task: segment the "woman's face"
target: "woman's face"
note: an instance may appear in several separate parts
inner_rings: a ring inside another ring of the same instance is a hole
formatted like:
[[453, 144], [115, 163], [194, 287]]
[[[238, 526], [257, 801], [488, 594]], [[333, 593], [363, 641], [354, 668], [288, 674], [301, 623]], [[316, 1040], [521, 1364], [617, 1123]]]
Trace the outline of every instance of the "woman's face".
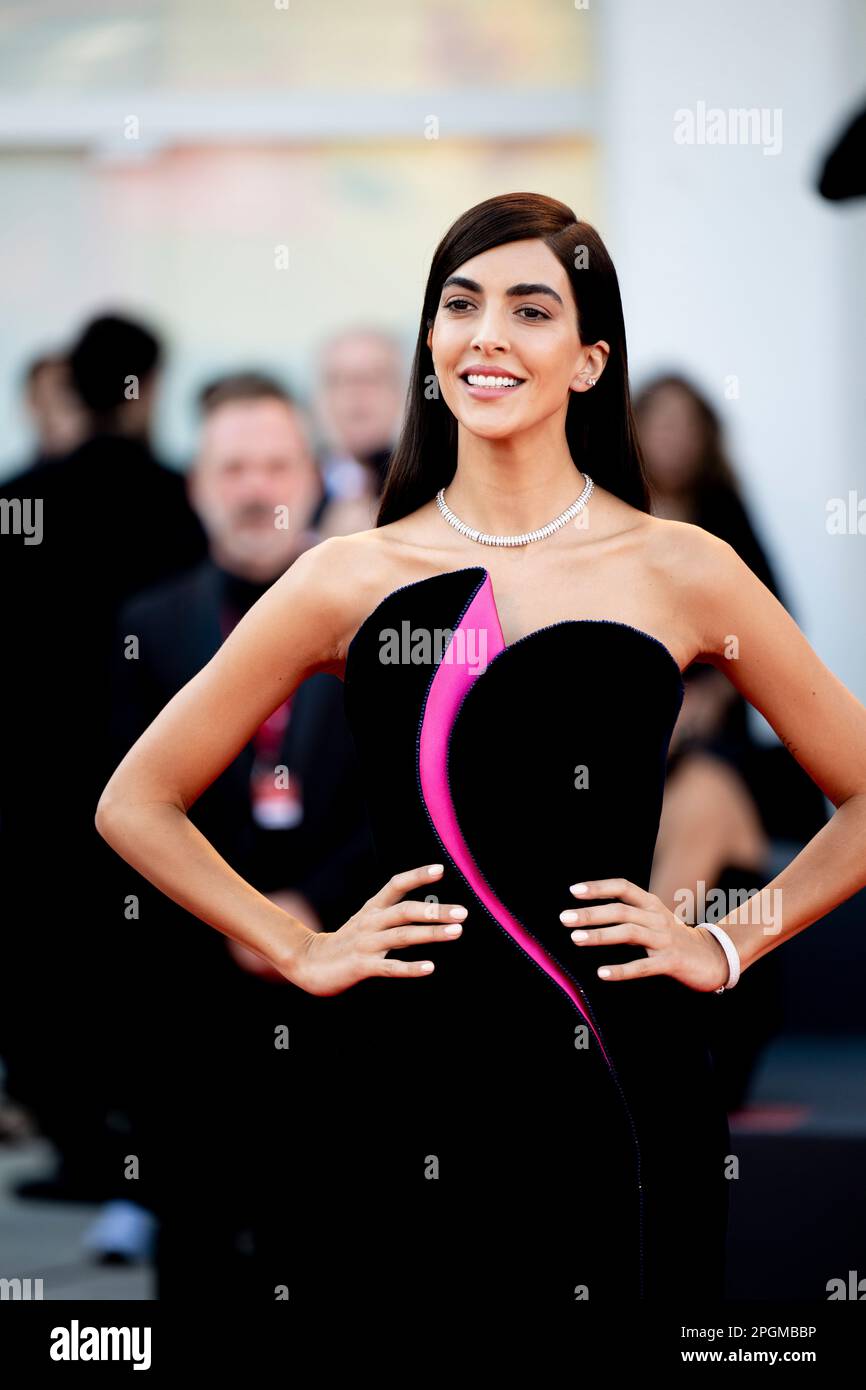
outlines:
[[[495, 247], [462, 264], [443, 286], [433, 324], [427, 336], [442, 397], [458, 421], [474, 434], [493, 439], [527, 430], [559, 412], [565, 417], [570, 389], [586, 390], [585, 378], [600, 376], [609, 348], [606, 343], [582, 346], [577, 327], [577, 312], [569, 278], [555, 255], [540, 239], [527, 239]], [[467, 381], [467, 376], [518, 379], [519, 385], [488, 386]]]

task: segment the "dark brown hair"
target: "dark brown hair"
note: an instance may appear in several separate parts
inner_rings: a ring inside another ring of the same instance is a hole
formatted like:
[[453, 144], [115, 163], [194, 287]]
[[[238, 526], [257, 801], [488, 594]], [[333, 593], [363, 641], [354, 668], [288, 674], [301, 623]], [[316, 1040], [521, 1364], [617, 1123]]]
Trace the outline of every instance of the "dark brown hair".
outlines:
[[[682, 373], [673, 371], [655, 374], [635, 395], [634, 411], [638, 426], [660, 396], [669, 391], [679, 392], [688, 399], [694, 408], [701, 439], [701, 447], [695, 474], [694, 488], [720, 485], [739, 492], [739, 484], [724, 447], [721, 419], [705, 395]], [[652, 477], [650, 471], [649, 482], [652, 488]]]

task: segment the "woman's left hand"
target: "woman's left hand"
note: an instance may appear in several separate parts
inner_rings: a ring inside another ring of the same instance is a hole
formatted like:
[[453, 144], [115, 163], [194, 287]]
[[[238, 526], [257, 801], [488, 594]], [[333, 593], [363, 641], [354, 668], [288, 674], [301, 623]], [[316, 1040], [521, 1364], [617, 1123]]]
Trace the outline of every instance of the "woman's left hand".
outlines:
[[726, 984], [729, 973], [727, 958], [715, 937], [703, 926], [693, 927], [683, 922], [655, 895], [623, 878], [612, 878], [573, 885], [570, 890], [578, 901], [584, 903], [593, 898], [616, 898], [620, 900], [609, 904], [568, 909], [560, 913], [560, 920], [572, 929], [572, 938], [578, 946], [601, 946], [630, 943], [646, 948], [648, 955], [625, 963], [600, 966], [597, 973], [601, 978], [614, 981], [658, 975], [668, 975], [698, 992], [711, 992]]

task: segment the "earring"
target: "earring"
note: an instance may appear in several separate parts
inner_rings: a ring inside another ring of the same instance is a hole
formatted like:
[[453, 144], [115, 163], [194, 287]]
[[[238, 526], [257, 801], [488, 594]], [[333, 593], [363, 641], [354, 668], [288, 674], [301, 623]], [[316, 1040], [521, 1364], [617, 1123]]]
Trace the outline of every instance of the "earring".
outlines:
[[596, 384], [596, 379], [591, 377], [587, 379], [587, 385], [591, 387]]

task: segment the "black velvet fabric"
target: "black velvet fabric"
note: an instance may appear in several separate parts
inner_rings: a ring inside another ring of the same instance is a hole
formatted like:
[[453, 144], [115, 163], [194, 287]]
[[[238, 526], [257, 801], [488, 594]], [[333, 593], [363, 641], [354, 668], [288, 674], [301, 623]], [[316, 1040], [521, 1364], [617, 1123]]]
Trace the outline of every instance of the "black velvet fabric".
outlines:
[[345, 672], [345, 708], [358, 751], [382, 883], [394, 873], [437, 861], [446, 865], [443, 877], [407, 895], [468, 908], [461, 939], [399, 950], [402, 959], [433, 958], [437, 969], [425, 979], [367, 979], [338, 998], [314, 1000], [307, 1067], [295, 1063], [296, 1084], [327, 1098], [328, 1119], [308, 1157], [320, 1197], [312, 1221], [295, 1216], [293, 1256], [278, 1257], [280, 1234], [274, 1224], [274, 1274], [290, 1259], [293, 1297], [312, 1302], [344, 1285], [358, 1295], [437, 1299], [441, 1306], [567, 1308], [576, 1298], [608, 1303], [723, 1296], [729, 1133], [707, 1042], [706, 999], [667, 976], [620, 982], [598, 980], [596, 967], [646, 954], [637, 946], [578, 948], [558, 913], [577, 904], [568, 886], [584, 878], [623, 876], [647, 888], [662, 804], [667, 746], [682, 700], [682, 679], [671, 653], [652, 636], [615, 621], [569, 621], [539, 629], [490, 660], [459, 706], [445, 750], [451, 794], [462, 834], [487, 884], [576, 984], [607, 1057], [567, 991], [525, 951], [469, 886], [442, 841], [421, 792], [417, 742], [435, 665], [381, 660], [384, 629], [454, 630], [484, 581], [486, 570], [472, 566], [397, 588], [367, 617], [350, 645]]

